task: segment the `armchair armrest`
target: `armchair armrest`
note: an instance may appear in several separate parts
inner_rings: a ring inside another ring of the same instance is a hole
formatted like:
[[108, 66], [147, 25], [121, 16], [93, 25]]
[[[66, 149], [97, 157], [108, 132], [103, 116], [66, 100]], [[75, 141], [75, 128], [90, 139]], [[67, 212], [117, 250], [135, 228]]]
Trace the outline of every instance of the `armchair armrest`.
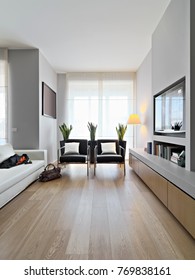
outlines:
[[125, 157], [125, 151], [126, 149], [120, 145], [119, 146], [119, 154], [123, 156], [121, 157]]
[[30, 160], [44, 160], [45, 167], [47, 164], [47, 150], [40, 150], [34, 149], [36, 150], [28, 149], [30, 150], [26, 149], [19, 150], [21, 149], [17, 150], [14, 150], [16, 154], [20, 155], [25, 154], [27, 154], [29, 156]]
[[58, 147], [57, 154], [57, 160], [59, 164], [60, 161], [60, 154], [62, 149], [65, 149], [65, 145], [63, 146], [59, 148]]
[[91, 160], [91, 156], [90, 149], [91, 149], [89, 145], [87, 147], [87, 161], [90, 162]]
[[97, 161], [97, 147], [98, 149], [97, 144], [94, 148], [94, 163], [98, 162]]

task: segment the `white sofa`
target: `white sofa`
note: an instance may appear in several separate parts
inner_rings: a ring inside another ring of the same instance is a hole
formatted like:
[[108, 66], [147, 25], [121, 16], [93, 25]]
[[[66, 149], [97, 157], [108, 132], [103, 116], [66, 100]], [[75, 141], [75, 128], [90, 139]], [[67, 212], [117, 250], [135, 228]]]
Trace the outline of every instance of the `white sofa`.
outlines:
[[[14, 153], [19, 154], [17, 155], [27, 154], [32, 162], [32, 164], [23, 164], [7, 169], [0, 169], [0, 208], [2, 207], [17, 195], [26, 188], [33, 182], [37, 179], [39, 175], [43, 170], [47, 163], [47, 151], [45, 150], [14, 150]], [[3, 149], [3, 145], [0, 145], [0, 155], [1, 157], [1, 152]]]

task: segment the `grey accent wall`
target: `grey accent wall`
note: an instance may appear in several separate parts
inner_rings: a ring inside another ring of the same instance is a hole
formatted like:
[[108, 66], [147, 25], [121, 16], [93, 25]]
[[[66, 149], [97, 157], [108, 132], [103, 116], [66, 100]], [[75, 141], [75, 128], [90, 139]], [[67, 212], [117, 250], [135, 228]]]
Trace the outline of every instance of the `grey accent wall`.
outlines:
[[48, 153], [48, 161], [53, 163], [57, 158], [57, 121], [58, 120], [42, 116], [42, 80], [53, 89], [57, 94], [58, 99], [57, 86], [57, 75], [50, 65], [41, 53], [37, 49], [20, 50], [16, 50], [9, 50], [8, 54], [9, 68], [9, 101], [10, 137], [9, 142], [13, 144], [14, 148], [23, 149], [46, 149]]
[[14, 148], [23, 148], [34, 149], [39, 148], [39, 82], [38, 84], [39, 78], [39, 54], [38, 50], [9, 50], [8, 57], [9, 66], [8, 70], [9, 72], [9, 84], [8, 88], [9, 92], [9, 113], [10, 125], [9, 129], [10, 141], [13, 144]]
[[153, 121], [152, 116], [153, 109], [152, 98], [152, 67], [151, 69], [152, 62], [152, 58], [151, 51], [150, 51], [142, 63], [137, 72], [136, 89], [137, 106], [137, 110], [135, 111], [139, 114], [141, 121], [141, 125], [135, 127], [137, 128], [136, 146], [139, 148], [145, 147], [147, 146], [147, 142], [151, 142], [152, 140], [153, 127], [152, 126]]

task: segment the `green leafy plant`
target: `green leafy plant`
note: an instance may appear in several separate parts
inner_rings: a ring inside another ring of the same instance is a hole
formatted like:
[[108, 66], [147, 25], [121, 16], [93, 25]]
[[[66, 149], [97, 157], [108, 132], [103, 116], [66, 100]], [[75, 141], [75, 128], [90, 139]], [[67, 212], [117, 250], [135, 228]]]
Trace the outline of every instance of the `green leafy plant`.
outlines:
[[179, 131], [182, 126], [183, 122], [182, 124], [182, 120], [181, 122], [174, 122], [174, 125], [172, 125], [172, 129], [175, 129], [173, 130]]
[[118, 140], [121, 141], [123, 140], [125, 134], [127, 129], [127, 125], [124, 125], [119, 123], [118, 126], [117, 128], [116, 126], [116, 130], [118, 135]]
[[90, 140], [93, 141], [95, 140], [95, 136], [97, 127], [98, 126], [92, 123], [93, 122], [88, 122], [88, 126], [87, 124], [90, 134]]
[[69, 128], [64, 122], [63, 124], [59, 126], [59, 127], [64, 139], [65, 140], [69, 139], [70, 134], [72, 129], [73, 129], [72, 125], [71, 124]]

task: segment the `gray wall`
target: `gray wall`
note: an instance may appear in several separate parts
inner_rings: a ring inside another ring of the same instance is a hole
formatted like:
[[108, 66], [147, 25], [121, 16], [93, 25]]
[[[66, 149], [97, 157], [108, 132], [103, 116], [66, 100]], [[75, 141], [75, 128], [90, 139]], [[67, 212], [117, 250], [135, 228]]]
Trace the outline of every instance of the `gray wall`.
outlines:
[[[39, 59], [39, 54], [38, 50], [9, 50], [8, 55], [9, 69], [8, 67], [9, 75], [9, 84], [8, 88], [9, 92], [9, 122], [10, 123], [9, 132], [10, 137], [9, 141], [13, 144], [14, 148], [23, 148], [34, 149], [39, 148], [39, 82], [39, 69], [38, 65]], [[13, 132], [13, 128], [18, 131]]]
[[142, 63], [137, 72], [136, 88], [137, 94], [136, 99], [137, 97], [137, 108], [136, 112], [139, 114], [141, 121], [141, 125], [137, 126], [136, 127], [137, 130], [136, 145], [138, 148], [146, 147], [147, 146], [147, 142], [151, 142], [152, 140], [153, 129], [152, 108], [152, 67], [151, 69], [152, 60], [151, 51], [150, 51]]
[[29, 149], [46, 149], [48, 153], [48, 161], [53, 163], [57, 158], [57, 121], [58, 120], [42, 116], [42, 80], [48, 85], [57, 93], [57, 75], [48, 62], [38, 50], [32, 49], [26, 50], [9, 50], [8, 54], [9, 64], [9, 123], [10, 137], [9, 142], [13, 144], [14, 148]]

